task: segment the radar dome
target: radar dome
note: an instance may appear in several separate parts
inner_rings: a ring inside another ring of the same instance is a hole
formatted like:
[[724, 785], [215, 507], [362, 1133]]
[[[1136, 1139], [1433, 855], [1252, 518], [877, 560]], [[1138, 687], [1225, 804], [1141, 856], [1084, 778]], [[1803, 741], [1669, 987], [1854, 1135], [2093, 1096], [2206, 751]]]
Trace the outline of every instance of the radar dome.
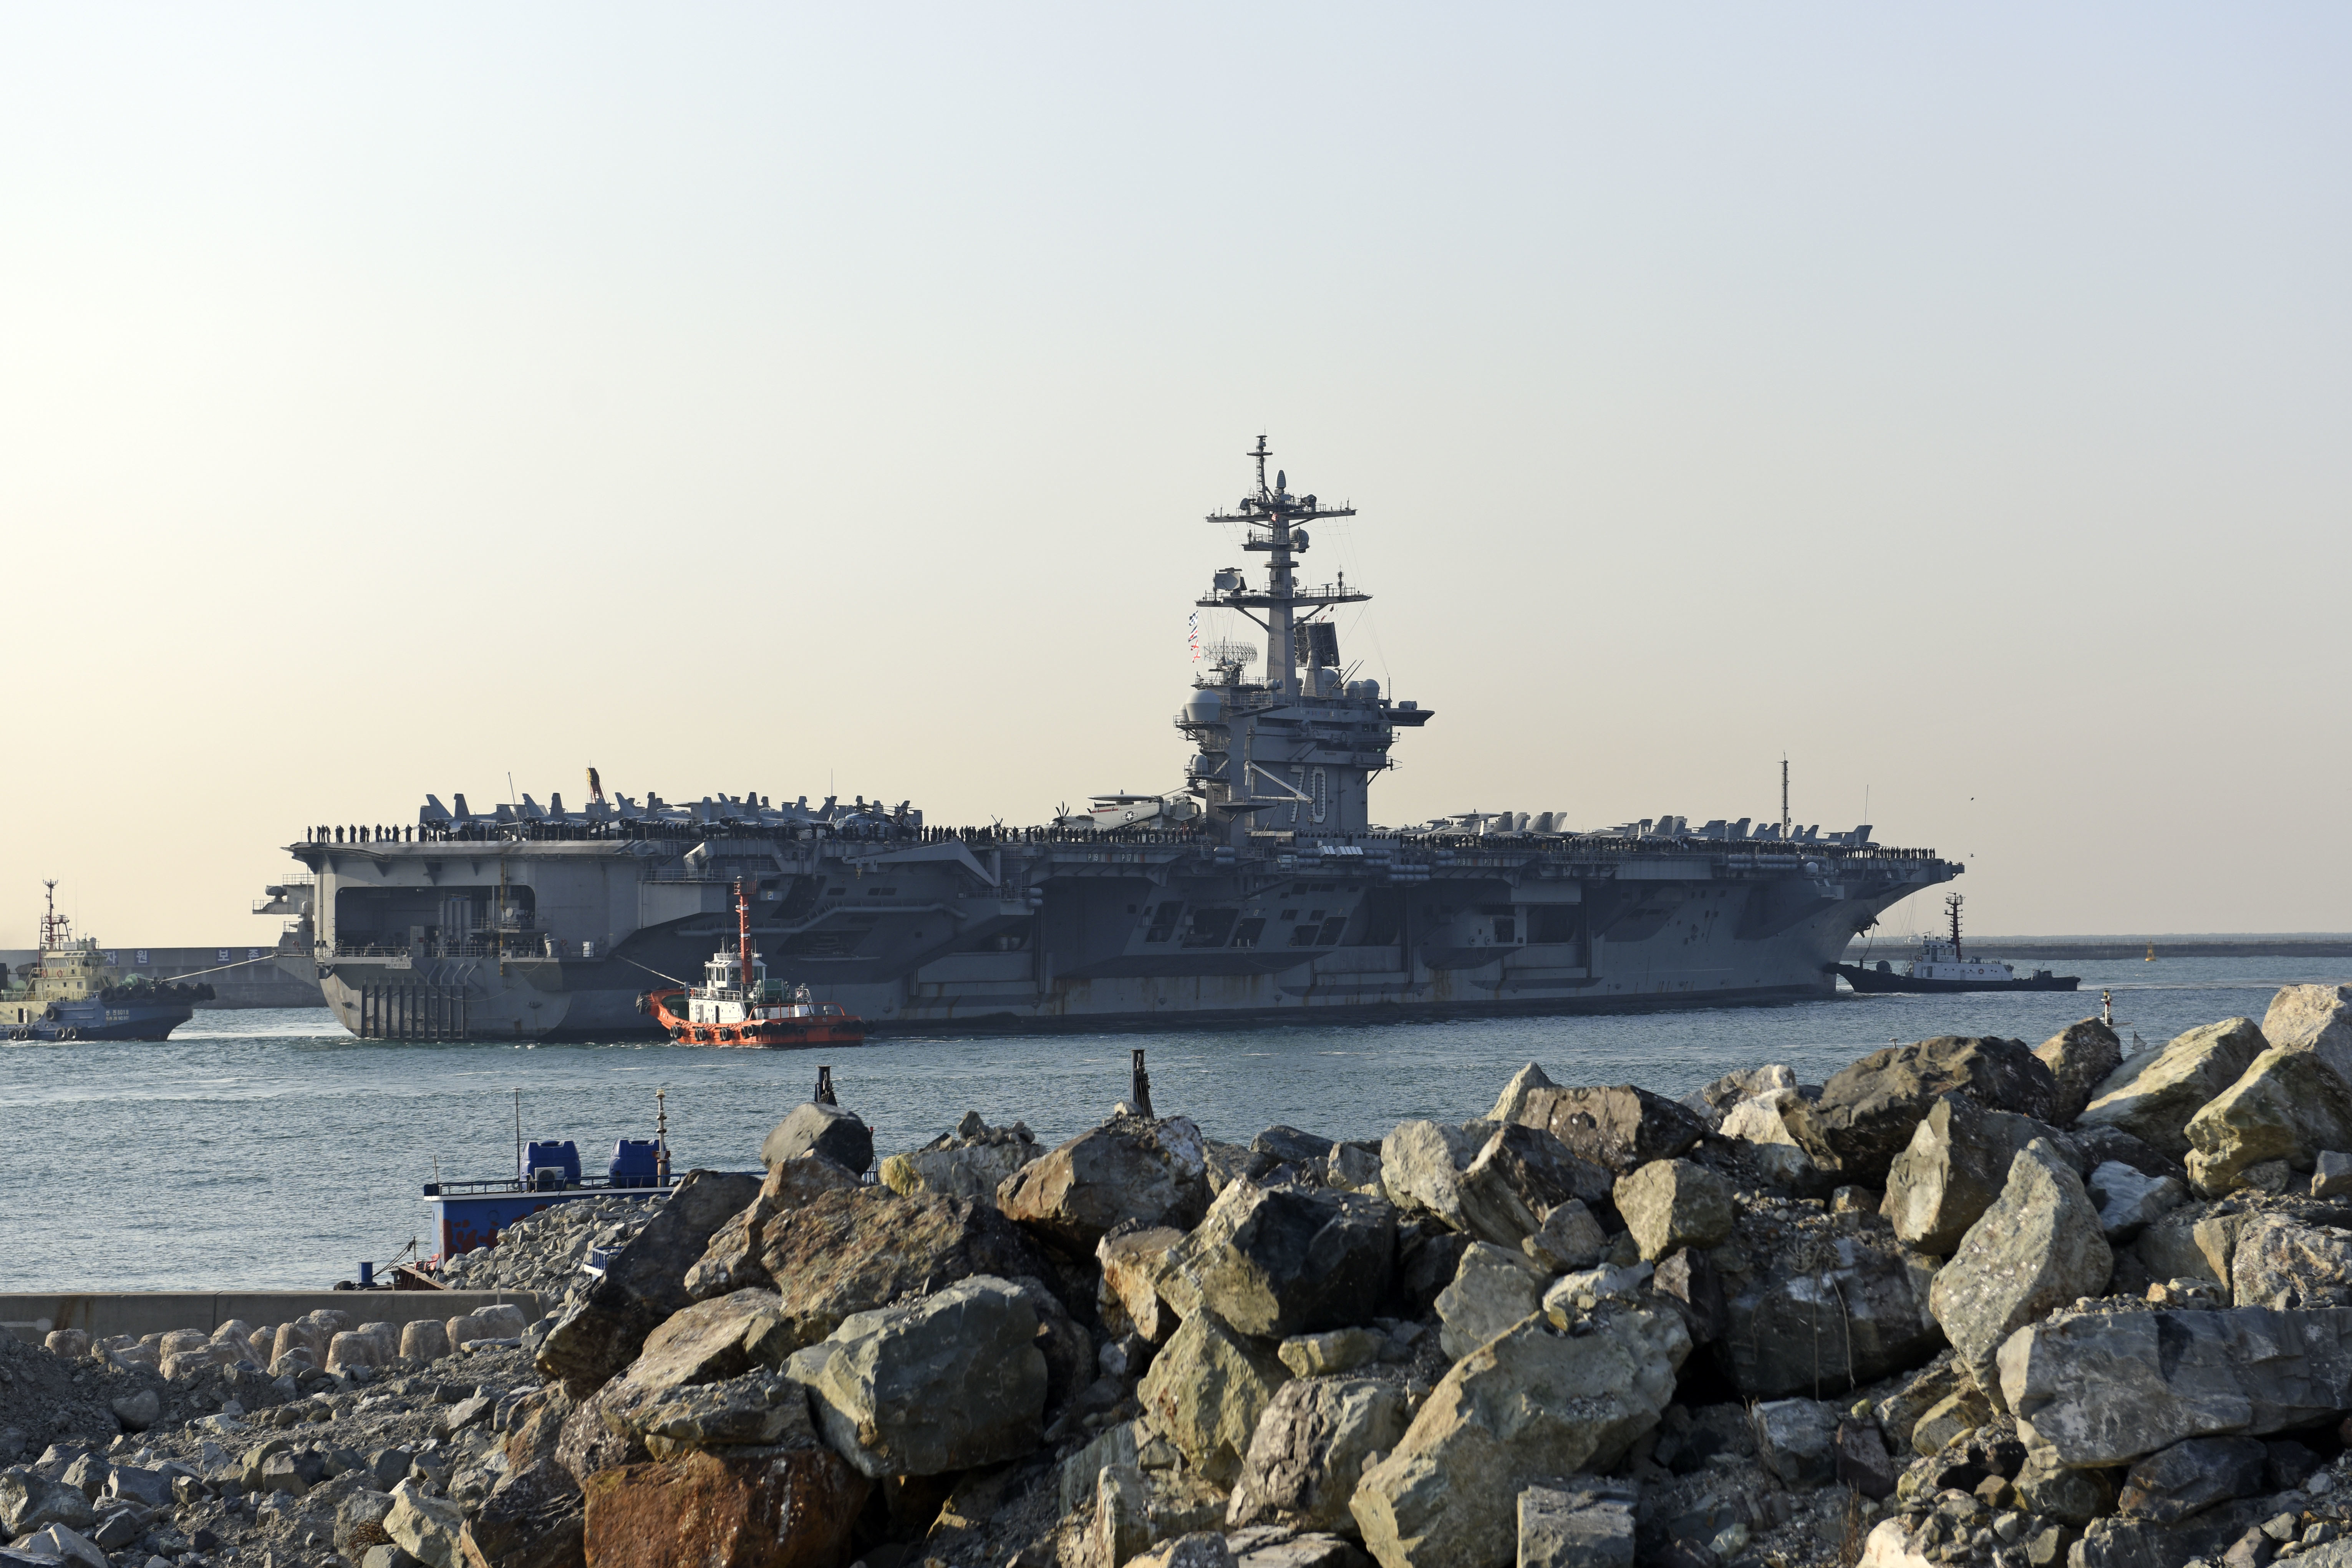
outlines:
[[1185, 706], [1184, 713], [1187, 721], [1196, 723], [1215, 723], [1222, 716], [1223, 700], [1220, 693], [1213, 689], [1197, 689]]

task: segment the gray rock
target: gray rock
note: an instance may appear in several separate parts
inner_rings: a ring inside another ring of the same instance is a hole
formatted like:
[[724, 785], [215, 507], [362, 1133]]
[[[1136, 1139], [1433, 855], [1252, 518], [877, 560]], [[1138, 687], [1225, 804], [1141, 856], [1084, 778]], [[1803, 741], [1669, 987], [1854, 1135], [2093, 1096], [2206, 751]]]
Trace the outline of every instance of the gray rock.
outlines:
[[2314, 1051], [2340, 1074], [2352, 1080], [2352, 985], [2304, 984], [2284, 987], [2274, 995], [2261, 1026], [2263, 1037], [2273, 1047]]
[[803, 1386], [764, 1370], [714, 1383], [672, 1387], [629, 1408], [626, 1422], [656, 1460], [673, 1459], [689, 1451], [732, 1446], [805, 1446], [816, 1441], [807, 1391]]
[[1061, 1145], [1011, 1177], [999, 1188], [998, 1202], [1005, 1215], [1064, 1250], [1080, 1256], [1091, 1253], [1104, 1235], [1122, 1221], [1189, 1229], [1202, 1219], [1210, 1199], [1205, 1152], [1198, 1128], [1182, 1116], [1161, 1121], [1118, 1117]]
[[2028, 1445], [2053, 1449], [2062, 1464], [2077, 1467], [2123, 1465], [2182, 1439], [2210, 1436], [2263, 1436], [2317, 1425], [2352, 1407], [2352, 1309], [2305, 1310], [2234, 1309], [2059, 1313], [2014, 1335], [1999, 1354], [2000, 1388]]
[[2352, 1194], [2352, 1153], [2330, 1151], [2318, 1152], [2315, 1158], [2312, 1195], [2316, 1198]]
[[1098, 1311], [1106, 1329], [1113, 1332], [1133, 1331], [1149, 1343], [1162, 1342], [1173, 1332], [1180, 1317], [1160, 1294], [1159, 1284], [1187, 1233], [1166, 1226], [1121, 1226], [1106, 1234], [1097, 1245], [1096, 1255], [1101, 1276], [1097, 1295]]
[[1382, 1142], [1381, 1152], [1382, 1191], [1391, 1203], [1405, 1212], [1428, 1214], [1458, 1232], [1471, 1228], [1463, 1210], [1461, 1179], [1494, 1132], [1496, 1124], [1485, 1121], [1454, 1124], [1409, 1120], [1393, 1128]]
[[13, 1543], [9, 1550], [17, 1560], [68, 1564], [74, 1568], [110, 1568], [107, 1552], [79, 1532], [63, 1525], [53, 1524]]
[[668, 1199], [608, 1264], [604, 1277], [564, 1310], [533, 1359], [541, 1375], [563, 1383], [575, 1398], [584, 1398], [633, 1360], [649, 1332], [692, 1301], [682, 1281], [688, 1270], [702, 1257], [714, 1232], [757, 1197], [761, 1182], [749, 1174], [689, 1171]]
[[1612, 1188], [1609, 1172], [1579, 1156], [1546, 1130], [1507, 1122], [1496, 1128], [1458, 1180], [1459, 1204], [1464, 1228], [1480, 1239], [1513, 1247], [1541, 1228], [1545, 1216], [1559, 1206], [1574, 1202], [1604, 1203]]
[[1835, 1476], [1837, 1451], [1835, 1441], [1841, 1413], [1834, 1405], [1798, 1398], [1759, 1403], [1753, 1411], [1759, 1460], [1766, 1468], [1791, 1489], [1812, 1489], [1827, 1483]]
[[398, 1354], [406, 1358], [428, 1361], [446, 1357], [451, 1351], [445, 1326], [440, 1321], [416, 1320], [402, 1325]]
[[1160, 1295], [1185, 1317], [1206, 1310], [1245, 1335], [1278, 1339], [1360, 1321], [1370, 1304], [1386, 1297], [1394, 1269], [1397, 1217], [1391, 1205], [1365, 1194], [1293, 1186], [1261, 1187], [1245, 1180], [1229, 1184], [1190, 1236], [1174, 1248], [1155, 1284]]
[[1657, 1420], [1673, 1395], [1676, 1373], [1688, 1350], [1689, 1339], [1679, 1315], [1661, 1310], [1624, 1307], [1597, 1313], [1570, 1333], [1532, 1319], [1459, 1361], [1425, 1401], [1391, 1454], [1364, 1472], [1350, 1505], [1368, 1548], [1385, 1568], [1450, 1568], [1510, 1562], [1516, 1548], [1519, 1493], [1578, 1471], [1610, 1469]]
[[1890, 1165], [1881, 1210], [1903, 1243], [1936, 1256], [1950, 1256], [1969, 1229], [2000, 1196], [2015, 1154], [2036, 1138], [2048, 1138], [2063, 1155], [2074, 1150], [2045, 1123], [2022, 1115], [1984, 1109], [1964, 1093], [1941, 1096], [1920, 1121], [1909, 1142]]
[[1352, 1328], [1286, 1339], [1277, 1348], [1278, 1358], [1298, 1378], [1319, 1378], [1341, 1374], [1379, 1361], [1391, 1339], [1375, 1330]]
[[1239, 1568], [1371, 1568], [1371, 1561], [1355, 1543], [1336, 1535], [1316, 1532], [1292, 1534], [1275, 1527], [1257, 1527], [1227, 1537]]
[[106, 1483], [106, 1495], [152, 1509], [167, 1508], [173, 1503], [173, 1474], [161, 1469], [116, 1465], [109, 1473]]
[[1162, 1543], [1130, 1560], [1133, 1568], [1237, 1568], [1236, 1561], [1223, 1535], [1212, 1531], [1192, 1532]]
[[1794, 1071], [1785, 1065], [1769, 1064], [1761, 1067], [1727, 1073], [1684, 1097], [1680, 1103], [1702, 1116], [1711, 1131], [1720, 1131], [1729, 1112], [1745, 1101], [1775, 1100], [1780, 1094], [1796, 1092], [1799, 1087]]
[[1630, 1480], [1599, 1477], [1573, 1477], [1528, 1488], [1517, 1498], [1517, 1568], [1630, 1568], [1633, 1561], [1637, 1484]]
[[1264, 1162], [1260, 1169], [1250, 1173], [1254, 1179], [1280, 1165], [1288, 1164], [1305, 1170], [1323, 1168], [1336, 1144], [1333, 1140], [1278, 1123], [1257, 1135], [1250, 1144], [1251, 1151]]
[[2186, 1563], [2200, 1558], [2217, 1559], [2247, 1531], [2258, 1529], [2263, 1516], [2263, 1505], [2249, 1501], [2222, 1505], [2175, 1525], [2164, 1525], [2141, 1518], [2120, 1516], [2094, 1520], [2068, 1553], [2068, 1568], [2185, 1568]]
[[1464, 1250], [1454, 1281], [1436, 1298], [1436, 1310], [1443, 1323], [1439, 1342], [1448, 1358], [1456, 1361], [1540, 1310], [1549, 1277], [1522, 1254], [1484, 1242], [1475, 1242]]
[[1270, 1347], [1237, 1333], [1208, 1312], [1189, 1317], [1158, 1354], [1136, 1391], [1149, 1421], [1210, 1482], [1227, 1487], [1239, 1473], [1261, 1417], [1290, 1373]]
[[48, 1525], [59, 1525], [78, 1531], [90, 1529], [96, 1518], [89, 1498], [78, 1488], [42, 1475], [32, 1468], [18, 1467], [0, 1471], [0, 1526], [12, 1537], [28, 1534]]
[[1264, 1523], [1354, 1536], [1359, 1530], [1348, 1506], [1367, 1461], [1393, 1448], [1407, 1428], [1407, 1407], [1401, 1384], [1371, 1379], [1318, 1377], [1292, 1381], [1277, 1390], [1260, 1419], [1234, 1486], [1226, 1520], [1229, 1530]]
[[805, 1101], [796, 1107], [765, 1136], [760, 1153], [768, 1170], [813, 1152], [855, 1174], [862, 1174], [874, 1165], [873, 1134], [860, 1118], [835, 1106]]
[[2282, 1159], [2307, 1170], [2319, 1151], [2352, 1146], [2352, 1086], [2318, 1053], [2272, 1048], [2258, 1055], [2235, 1082], [2194, 1113], [2185, 1129], [2192, 1148], [2186, 1161], [2190, 1183], [2209, 1197], [2222, 1194], [2242, 1184], [2249, 1168]]
[[852, 1315], [823, 1344], [794, 1353], [792, 1376], [810, 1385], [819, 1423], [831, 1446], [866, 1476], [934, 1475], [1003, 1462], [1033, 1450], [1041, 1440], [1047, 1390], [1046, 1360], [1036, 1345], [1038, 1312], [1017, 1285], [980, 1275], [905, 1304]]
[[2095, 1016], [2074, 1022], [2036, 1048], [2034, 1055], [2052, 1069], [2058, 1093], [2048, 1120], [2062, 1127], [2072, 1123], [2087, 1105], [2099, 1086], [2120, 1064], [2123, 1053], [2116, 1031]]
[[1505, 1086], [1487, 1119], [1495, 1122], [1517, 1121], [1529, 1092], [1537, 1089], [1552, 1089], [1559, 1087], [1535, 1062], [1528, 1062], [1520, 1068]]
[[1982, 1107], [2048, 1120], [2058, 1095], [2051, 1070], [2021, 1041], [1993, 1037], [1944, 1037], [1871, 1053], [1828, 1079], [1818, 1100], [1800, 1103], [1783, 1112], [1785, 1124], [1817, 1166], [1849, 1182], [1879, 1183], [1937, 1100], [1952, 1092], [1966, 1092]]
[[1675, 1158], [1685, 1152], [1709, 1131], [1706, 1120], [1685, 1107], [1633, 1085], [1590, 1089], [1529, 1086], [1517, 1094], [1508, 1121], [1548, 1131], [1578, 1157], [1602, 1166], [1613, 1176], [1621, 1176], [1652, 1160]]
[[2260, 1029], [2249, 1019], [2238, 1017], [2184, 1032], [2158, 1051], [2125, 1061], [2096, 1087], [2093, 1100], [2077, 1120], [2077, 1126], [2109, 1125], [2128, 1133], [2174, 1160], [2185, 1159], [2191, 1148], [2185, 1128], [2196, 1111], [2235, 1082], [2266, 1044]]
[[394, 1543], [384, 1523], [395, 1503], [385, 1491], [362, 1490], [343, 1500], [336, 1510], [333, 1536], [336, 1551], [348, 1560], [358, 1561], [373, 1547], [391, 1547]]
[[2175, 1523], [2218, 1503], [2255, 1496], [2265, 1490], [2266, 1447], [2252, 1437], [2207, 1437], [2184, 1440], [2141, 1458], [2129, 1468], [2117, 1502], [2122, 1512], [2165, 1524]]
[[2115, 1490], [2105, 1470], [2068, 1468], [2058, 1462], [2057, 1453], [2048, 1448], [2032, 1448], [2013, 1481], [2021, 1507], [2033, 1513], [2057, 1521], [2077, 1531], [2115, 1510]]
[[1874, 1500], [1883, 1500], [1895, 1493], [1897, 1479], [1884, 1431], [1875, 1421], [1865, 1417], [1841, 1420], [1832, 1435], [1832, 1477], [1839, 1484], [1851, 1488]]
[[110, 1409], [125, 1430], [133, 1432], [143, 1431], [155, 1424], [161, 1414], [161, 1401], [153, 1389], [141, 1389], [131, 1394], [110, 1401]]
[[[2342, 1230], [2308, 1226], [2277, 1215], [2240, 1215], [2233, 1228], [2228, 1279], [2234, 1305], [2289, 1309], [2352, 1306], [2352, 1235]], [[2208, 1230], [2221, 1228], [2208, 1222]]]
[[1917, 1364], [1936, 1351], [1944, 1337], [1929, 1308], [1932, 1261], [1866, 1233], [1844, 1233], [1819, 1241], [1810, 1239], [1744, 1259], [1745, 1268], [1725, 1273], [1725, 1327], [1713, 1350], [1723, 1369], [1745, 1395], [1759, 1398], [1835, 1394]]
[[1614, 1185], [1613, 1202], [1645, 1260], [1654, 1262], [1684, 1247], [1710, 1247], [1722, 1243], [1730, 1234], [1736, 1215], [1729, 1183], [1703, 1166], [1679, 1159], [1663, 1159], [1647, 1163], [1621, 1178]]
[[465, 1519], [459, 1506], [445, 1499], [434, 1497], [413, 1481], [402, 1481], [391, 1494], [393, 1504], [383, 1523], [393, 1542], [431, 1568], [459, 1568], [462, 1562], [460, 1542]]
[[2114, 1264], [2098, 1216], [2079, 1179], [2048, 1142], [2037, 1139], [2015, 1157], [2003, 1194], [1969, 1231], [1950, 1262], [1937, 1276], [1930, 1292], [1930, 1310], [1980, 1388], [1994, 1388], [1994, 1357], [2011, 1332], [2080, 1298], [2103, 1294]]
[[992, 1205], [1003, 1184], [1045, 1152], [1035, 1142], [1013, 1140], [950, 1144], [893, 1155], [881, 1163], [881, 1184], [902, 1194], [929, 1193]]
[[1381, 1163], [1378, 1146], [1344, 1141], [1335, 1145], [1327, 1159], [1323, 1179], [1326, 1185], [1343, 1190], [1379, 1193], [1381, 1187]]
[[1599, 1262], [1608, 1240], [1599, 1222], [1582, 1201], [1571, 1200], [1549, 1210], [1538, 1230], [1522, 1239], [1520, 1248], [1534, 1261], [1557, 1272], [1588, 1268]]
[[2189, 1200], [2186, 1184], [2169, 1176], [2151, 1177], [2122, 1163], [2109, 1162], [2097, 1166], [2085, 1180], [2085, 1191], [2098, 1209], [2103, 1232], [2113, 1243], [2131, 1240], [2152, 1223]]

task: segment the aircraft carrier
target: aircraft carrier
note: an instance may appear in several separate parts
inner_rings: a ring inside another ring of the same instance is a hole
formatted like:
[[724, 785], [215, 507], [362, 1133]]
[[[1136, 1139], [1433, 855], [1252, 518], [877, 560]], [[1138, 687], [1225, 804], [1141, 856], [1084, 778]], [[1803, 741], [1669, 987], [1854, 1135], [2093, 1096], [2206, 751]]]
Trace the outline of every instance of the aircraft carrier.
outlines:
[[1888, 905], [1964, 869], [1927, 850], [1880, 847], [1868, 826], [1823, 835], [1780, 820], [1658, 818], [1579, 831], [1565, 812], [1474, 812], [1398, 829], [1372, 825], [1370, 793], [1400, 734], [1429, 725], [1434, 710], [1392, 698], [1343, 664], [1332, 612], [1370, 596], [1340, 577], [1318, 585], [1301, 575], [1311, 524], [1354, 511], [1293, 490], [1259, 441], [1254, 490], [1208, 521], [1237, 528], [1249, 563], [1217, 569], [1199, 606], [1244, 616], [1264, 634], [1258, 641], [1205, 643], [1174, 726], [1192, 748], [1181, 786], [1161, 794], [1097, 795], [1090, 809], [1027, 828], [929, 826], [907, 805], [714, 795], [686, 805], [604, 794], [593, 771], [583, 809], [522, 799], [483, 813], [429, 795], [415, 824], [319, 825], [288, 848], [306, 871], [268, 889], [268, 911], [290, 917], [282, 962], [297, 979], [315, 979], [346, 1027], [373, 1039], [613, 1037], [656, 1033], [638, 998], [699, 966], [736, 929], [734, 889], [741, 884], [769, 971], [889, 1032], [1069, 1028], [1612, 1010], [1789, 1002], [1833, 994], [1832, 962]]

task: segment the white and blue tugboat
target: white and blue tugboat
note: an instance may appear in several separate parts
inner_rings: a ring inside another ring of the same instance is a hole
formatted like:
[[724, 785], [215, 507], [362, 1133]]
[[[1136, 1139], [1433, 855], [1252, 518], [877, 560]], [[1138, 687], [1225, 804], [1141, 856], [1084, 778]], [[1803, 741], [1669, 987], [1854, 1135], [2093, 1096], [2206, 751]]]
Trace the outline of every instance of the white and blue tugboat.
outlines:
[[192, 1017], [195, 1003], [214, 998], [211, 985], [158, 983], [135, 972], [126, 975], [108, 964], [96, 939], [72, 935], [69, 918], [55, 913], [54, 879], [44, 883], [47, 897], [37, 963], [12, 977], [0, 966], [0, 1029], [12, 1041], [162, 1040]]
[[2025, 977], [2018, 976], [2012, 965], [1998, 960], [1967, 959], [1962, 946], [1960, 924], [1962, 896], [1955, 891], [1945, 900], [1949, 920], [1949, 938], [1922, 937], [1920, 955], [1897, 972], [1888, 961], [1879, 961], [1874, 967], [1840, 963], [1832, 966], [1859, 994], [1920, 994], [1996, 991], [2074, 991], [2079, 986], [2079, 976], [2061, 976], [2045, 968]]

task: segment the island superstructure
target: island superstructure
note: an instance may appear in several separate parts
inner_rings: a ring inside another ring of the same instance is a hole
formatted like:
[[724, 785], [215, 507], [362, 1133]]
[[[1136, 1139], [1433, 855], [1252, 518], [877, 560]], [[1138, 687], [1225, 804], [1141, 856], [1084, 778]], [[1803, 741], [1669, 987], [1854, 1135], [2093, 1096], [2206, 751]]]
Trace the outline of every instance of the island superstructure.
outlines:
[[1354, 511], [1293, 490], [1259, 440], [1255, 487], [1235, 510], [1215, 513], [1265, 564], [1218, 569], [1200, 605], [1244, 615], [1264, 633], [1262, 674], [1255, 644], [1213, 643], [1174, 724], [1193, 748], [1181, 786], [1160, 795], [1111, 794], [1036, 827], [941, 828], [909, 805], [714, 795], [685, 805], [604, 794], [593, 770], [583, 810], [522, 798], [483, 814], [429, 795], [414, 826], [315, 827], [288, 848], [310, 876], [274, 888], [272, 911], [295, 916], [287, 958], [358, 1035], [386, 1038], [619, 1037], [650, 1031], [639, 997], [673, 975], [690, 974], [737, 926], [732, 889], [746, 889], [751, 940], [771, 973], [884, 1031], [1580, 1011], [1790, 1001], [1833, 994], [1832, 961], [1893, 902], [1961, 872], [1930, 850], [1879, 847], [1867, 825], [1831, 835], [1781, 822], [1661, 817], [1579, 832], [1566, 812], [1472, 812], [1399, 829], [1372, 824], [1370, 793], [1399, 735], [1435, 717], [1342, 664], [1332, 611], [1370, 596], [1349, 582], [1301, 583], [1310, 522]]

